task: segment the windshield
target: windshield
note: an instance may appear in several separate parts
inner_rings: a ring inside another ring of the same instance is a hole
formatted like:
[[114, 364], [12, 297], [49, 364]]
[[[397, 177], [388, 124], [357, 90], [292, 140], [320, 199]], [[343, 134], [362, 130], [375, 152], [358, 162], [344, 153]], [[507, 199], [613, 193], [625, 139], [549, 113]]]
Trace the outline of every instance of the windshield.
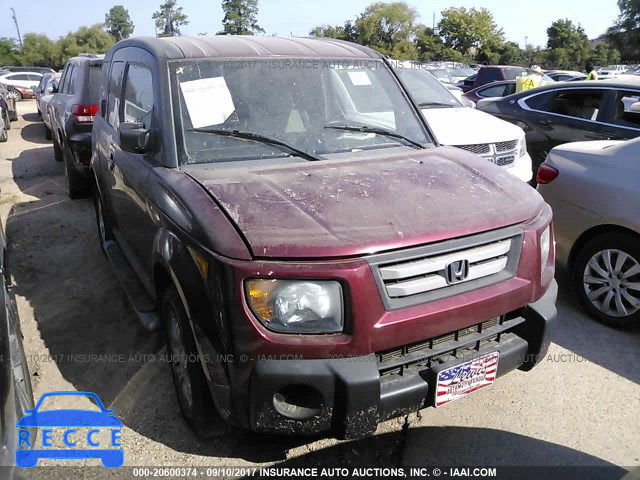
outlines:
[[432, 69], [434, 70], [429, 70], [429, 73], [433, 75], [436, 78], [440, 80], [444, 80], [450, 82], [451, 80], [447, 71], [448, 70], [440, 69]]
[[428, 72], [422, 69], [416, 68], [397, 68], [396, 72], [418, 104], [422, 107], [434, 106], [447, 107], [463, 107], [451, 92]]
[[[292, 156], [320, 159], [335, 153], [386, 148], [410, 148], [413, 142], [423, 146], [431, 143], [418, 116], [390, 71], [382, 61], [369, 59], [357, 61], [318, 59], [274, 59], [261, 60], [220, 60], [204, 59], [180, 60], [170, 64], [175, 116], [181, 163], [205, 163], [263, 159]], [[345, 127], [359, 127], [358, 132]], [[379, 132], [366, 131], [362, 126]]]

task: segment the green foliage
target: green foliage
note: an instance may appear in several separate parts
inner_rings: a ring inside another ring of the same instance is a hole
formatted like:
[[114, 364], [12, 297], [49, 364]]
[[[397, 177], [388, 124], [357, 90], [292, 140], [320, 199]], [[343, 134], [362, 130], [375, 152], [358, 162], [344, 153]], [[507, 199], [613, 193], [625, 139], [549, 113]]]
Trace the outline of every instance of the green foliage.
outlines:
[[332, 26], [324, 25], [313, 28], [309, 33], [310, 36], [332, 38], [350, 41], [354, 42], [357, 41], [357, 32], [354, 23], [348, 20], [343, 26]]
[[26, 66], [43, 66], [53, 68], [57, 66], [61, 63], [60, 46], [45, 35], [32, 33], [26, 33], [23, 38], [23, 54], [20, 63]]
[[20, 51], [18, 46], [15, 40], [11, 38], [1, 37], [0, 40], [0, 65], [16, 65], [20, 63]]
[[498, 52], [504, 44], [504, 37], [502, 29], [498, 28], [491, 13], [486, 8], [474, 9], [476, 8], [467, 9], [463, 7], [458, 8], [452, 7], [442, 11], [438, 26], [439, 34], [442, 38], [446, 47], [456, 50], [464, 55], [475, 54], [477, 58], [486, 60], [499, 59]]
[[593, 65], [603, 66], [620, 63], [621, 59], [621, 52], [614, 47], [605, 43], [601, 43], [596, 46], [589, 59], [595, 64]]
[[222, 0], [222, 8], [225, 15], [223, 19], [223, 29], [219, 34], [248, 35], [253, 35], [256, 33], [264, 33], [264, 29], [259, 26], [257, 22], [258, 8], [258, 0]]
[[517, 43], [513, 42], [506, 42], [503, 46], [499, 53], [499, 63], [505, 65], [523, 65], [527, 64], [526, 56], [525, 51], [522, 50]]
[[419, 26], [416, 32], [415, 41], [417, 52], [417, 59], [424, 61], [437, 61], [445, 58], [444, 54], [445, 48], [442, 39], [434, 33], [433, 29], [425, 26]]
[[155, 22], [156, 29], [159, 30], [159, 36], [173, 36], [180, 35], [180, 27], [189, 23], [187, 19], [187, 15], [183, 13], [182, 7], [176, 7], [178, 1], [174, 0], [166, 0], [165, 3], [160, 5], [160, 10], [156, 12], [152, 15], [152, 18]]
[[75, 32], [70, 32], [65, 36], [58, 40], [57, 45], [60, 55], [60, 60], [59, 65], [63, 65], [69, 58], [81, 53], [94, 53], [98, 54], [105, 53], [114, 43], [114, 38], [103, 30], [101, 24], [97, 24], [90, 27], [81, 27]]
[[620, 14], [616, 22], [607, 32], [606, 36], [609, 43], [619, 51], [623, 60], [637, 62], [640, 57], [640, 1], [636, 0], [618, 0], [618, 6], [620, 10]]
[[107, 28], [107, 32], [117, 41], [128, 38], [133, 32], [135, 27], [129, 16], [129, 12], [121, 5], [116, 5], [111, 8], [105, 16], [105, 24]]
[[[376, 2], [367, 7], [363, 13], [355, 21], [358, 42], [376, 49], [385, 54], [393, 54], [396, 47], [401, 51], [407, 51], [407, 43], [411, 41], [414, 33], [414, 24], [417, 17], [416, 11], [404, 2]], [[404, 44], [404, 48], [399, 46]]]

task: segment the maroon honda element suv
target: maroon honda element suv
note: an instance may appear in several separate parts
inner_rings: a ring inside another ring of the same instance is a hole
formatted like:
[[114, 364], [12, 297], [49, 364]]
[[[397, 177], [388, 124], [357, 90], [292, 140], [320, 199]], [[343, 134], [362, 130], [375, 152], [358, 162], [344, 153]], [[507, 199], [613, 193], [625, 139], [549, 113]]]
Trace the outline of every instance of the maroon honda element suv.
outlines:
[[329, 39], [221, 36], [126, 39], [112, 47], [103, 62], [100, 107], [94, 123], [91, 168], [96, 181], [95, 205], [101, 243], [143, 325], [151, 330], [164, 329], [179, 403], [186, 420], [199, 435], [207, 436], [225, 422], [259, 431], [292, 434], [327, 434], [351, 438], [374, 433], [379, 422], [429, 406], [457, 408], [449, 403], [484, 388], [514, 369], [530, 370], [546, 352], [556, 312], [555, 258], [551, 209], [533, 189], [495, 165], [460, 149], [437, 146], [417, 106], [384, 57], [369, 48]]

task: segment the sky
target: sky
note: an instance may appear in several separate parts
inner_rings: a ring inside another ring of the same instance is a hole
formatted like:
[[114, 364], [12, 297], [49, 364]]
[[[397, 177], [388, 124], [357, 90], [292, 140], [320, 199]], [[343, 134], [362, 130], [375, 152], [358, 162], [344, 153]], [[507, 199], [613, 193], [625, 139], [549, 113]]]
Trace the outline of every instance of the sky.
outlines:
[[[492, 12], [498, 26], [502, 28], [507, 40], [518, 42], [522, 48], [526, 38], [529, 45], [545, 47], [547, 38], [546, 30], [553, 21], [560, 18], [569, 18], [575, 23], [581, 24], [589, 38], [594, 38], [603, 33], [615, 20], [619, 13], [616, 0], [540, 0], [519, 1], [491, 0], [452, 2], [440, 0], [407, 0], [408, 4], [417, 10], [420, 22], [432, 26], [434, 13], [436, 25], [442, 10], [449, 7], [486, 8]], [[43, 33], [54, 39], [83, 26], [104, 22], [105, 15], [113, 5], [124, 5], [135, 25], [134, 35], [155, 35], [154, 23], [151, 17], [164, 0], [0, 0], [0, 37], [17, 37], [10, 7], [14, 7], [22, 36], [28, 32]], [[258, 24], [268, 33], [283, 36], [306, 36], [315, 25], [338, 25], [355, 18], [375, 0], [259, 0]], [[189, 24], [182, 28], [182, 35], [214, 34], [220, 30], [223, 16], [220, 0], [178, 0], [178, 4], [188, 16]]]

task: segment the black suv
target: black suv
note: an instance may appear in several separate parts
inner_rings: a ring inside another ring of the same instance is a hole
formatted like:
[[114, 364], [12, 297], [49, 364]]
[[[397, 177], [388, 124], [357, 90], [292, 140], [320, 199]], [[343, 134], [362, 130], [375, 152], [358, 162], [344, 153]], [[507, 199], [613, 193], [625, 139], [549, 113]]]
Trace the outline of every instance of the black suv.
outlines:
[[53, 137], [55, 160], [65, 162], [65, 174], [67, 181], [69, 197], [74, 198], [81, 198], [86, 196], [90, 193], [92, 184], [89, 172], [89, 165], [91, 157], [91, 133], [94, 119], [97, 112], [100, 90], [100, 77], [103, 60], [103, 56], [88, 57], [84, 56], [77, 56], [68, 61], [62, 73], [60, 81], [52, 99], [49, 104], [49, 115]]

